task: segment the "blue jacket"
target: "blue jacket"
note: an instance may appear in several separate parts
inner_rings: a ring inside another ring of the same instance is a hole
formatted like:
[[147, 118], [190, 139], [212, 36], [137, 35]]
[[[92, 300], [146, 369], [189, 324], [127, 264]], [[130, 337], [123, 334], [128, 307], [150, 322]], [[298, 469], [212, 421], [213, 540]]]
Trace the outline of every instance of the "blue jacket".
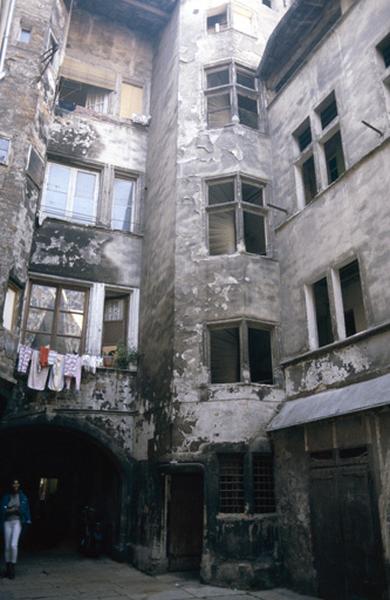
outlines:
[[[27, 524], [31, 523], [31, 519], [29, 503], [26, 495], [21, 491], [19, 491], [20, 507], [20, 519], [22, 524]], [[12, 494], [5, 494], [2, 498], [0, 508], [0, 523], [3, 524], [6, 516], [6, 510]]]

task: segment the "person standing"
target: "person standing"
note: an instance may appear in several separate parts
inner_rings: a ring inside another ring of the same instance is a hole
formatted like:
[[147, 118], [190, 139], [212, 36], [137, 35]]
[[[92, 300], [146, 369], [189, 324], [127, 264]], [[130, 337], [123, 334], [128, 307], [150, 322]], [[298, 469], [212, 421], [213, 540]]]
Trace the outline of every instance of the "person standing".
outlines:
[[5, 558], [6, 568], [4, 576], [14, 580], [15, 577], [15, 566], [17, 561], [18, 549], [18, 543], [23, 524], [30, 524], [31, 520], [29, 504], [27, 497], [20, 488], [20, 482], [16, 479], [12, 481], [11, 492], [3, 496], [0, 508], [0, 519], [4, 527], [4, 536]]

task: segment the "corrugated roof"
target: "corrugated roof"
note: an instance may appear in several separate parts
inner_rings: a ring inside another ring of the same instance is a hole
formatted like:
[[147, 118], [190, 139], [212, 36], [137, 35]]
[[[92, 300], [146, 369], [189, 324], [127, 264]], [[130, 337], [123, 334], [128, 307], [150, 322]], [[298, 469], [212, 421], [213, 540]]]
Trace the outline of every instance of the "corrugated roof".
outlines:
[[390, 373], [382, 376], [340, 388], [326, 391], [313, 395], [287, 402], [283, 405], [279, 413], [273, 418], [268, 427], [267, 431], [274, 431], [325, 419], [332, 418], [352, 413], [366, 410], [390, 404]]

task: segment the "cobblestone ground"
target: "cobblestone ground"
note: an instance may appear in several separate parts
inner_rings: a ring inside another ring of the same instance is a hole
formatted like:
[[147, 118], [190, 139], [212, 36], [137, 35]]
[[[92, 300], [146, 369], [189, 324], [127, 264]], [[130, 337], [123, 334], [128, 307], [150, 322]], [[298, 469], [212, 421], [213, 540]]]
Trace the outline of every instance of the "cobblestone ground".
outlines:
[[166, 574], [158, 576], [149, 576], [127, 565], [114, 562], [107, 558], [96, 560], [81, 558], [73, 554], [50, 555], [40, 554], [22, 559], [18, 566], [15, 580], [0, 579], [0, 600], [177, 600], [199, 600], [204, 599], [227, 600], [317, 600], [306, 596], [302, 596], [283, 589], [247, 592], [201, 584], [196, 577], [180, 573]]

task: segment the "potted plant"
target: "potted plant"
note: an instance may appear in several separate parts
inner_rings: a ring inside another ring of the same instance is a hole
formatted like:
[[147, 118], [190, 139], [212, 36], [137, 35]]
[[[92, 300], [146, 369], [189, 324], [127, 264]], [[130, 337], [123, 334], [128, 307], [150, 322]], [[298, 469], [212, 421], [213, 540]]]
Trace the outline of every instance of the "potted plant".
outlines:
[[127, 347], [124, 343], [119, 343], [115, 355], [114, 366], [119, 369], [137, 370], [137, 363], [139, 355], [136, 349], [132, 347]]
[[114, 350], [103, 354], [103, 363], [104, 367], [108, 368], [112, 368], [114, 364], [115, 356]]

